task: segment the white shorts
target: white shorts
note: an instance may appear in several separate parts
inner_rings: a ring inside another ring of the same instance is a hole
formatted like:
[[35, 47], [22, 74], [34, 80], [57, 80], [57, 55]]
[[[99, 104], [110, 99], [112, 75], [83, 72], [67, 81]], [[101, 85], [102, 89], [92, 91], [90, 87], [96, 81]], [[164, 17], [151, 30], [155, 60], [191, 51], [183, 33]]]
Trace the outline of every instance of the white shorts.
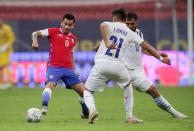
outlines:
[[127, 70], [123, 63], [116, 61], [107, 61], [105, 62], [100, 62], [95, 64], [92, 69], [89, 75], [85, 85], [88, 90], [93, 91], [98, 91], [102, 92], [105, 86], [106, 86], [106, 82], [109, 80], [113, 80], [122, 88], [128, 85], [130, 81], [130, 77], [127, 72]]
[[132, 87], [140, 91], [145, 92], [151, 87], [152, 83], [147, 77], [144, 71], [143, 67], [135, 69], [127, 69], [128, 71], [128, 75], [132, 76], [131, 77], [131, 81]]

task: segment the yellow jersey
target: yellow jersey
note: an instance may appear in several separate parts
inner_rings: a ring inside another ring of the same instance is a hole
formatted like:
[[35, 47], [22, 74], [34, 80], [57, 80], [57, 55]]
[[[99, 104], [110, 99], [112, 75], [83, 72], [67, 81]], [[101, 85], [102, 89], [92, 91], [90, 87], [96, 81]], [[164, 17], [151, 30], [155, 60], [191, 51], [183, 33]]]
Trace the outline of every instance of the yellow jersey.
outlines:
[[[15, 37], [13, 32], [10, 26], [6, 25], [7, 24], [2, 24], [1, 28], [0, 26], [0, 67], [3, 66], [8, 65], [10, 60], [8, 59], [10, 59], [10, 55], [13, 49], [13, 42], [15, 41]], [[1, 48], [4, 46], [5, 46], [8, 48], [4, 51], [2, 51]]]

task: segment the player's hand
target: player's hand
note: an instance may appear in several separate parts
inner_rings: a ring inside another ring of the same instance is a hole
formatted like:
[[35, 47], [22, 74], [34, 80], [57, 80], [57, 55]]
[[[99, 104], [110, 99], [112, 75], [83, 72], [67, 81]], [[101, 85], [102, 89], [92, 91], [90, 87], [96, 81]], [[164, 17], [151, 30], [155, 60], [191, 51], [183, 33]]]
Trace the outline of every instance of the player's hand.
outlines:
[[116, 45], [113, 41], [112, 43], [109, 43], [105, 46], [108, 48], [112, 49], [116, 49]]
[[162, 62], [168, 65], [171, 65], [171, 62], [169, 58], [167, 57], [163, 57], [163, 58]]
[[161, 56], [164, 57], [168, 57], [168, 54], [164, 53], [160, 53]]
[[1, 52], [6, 52], [8, 48], [8, 46], [9, 45], [5, 44], [1, 46], [0, 49]]
[[39, 46], [37, 42], [33, 42], [32, 45], [33, 50], [38, 50]]

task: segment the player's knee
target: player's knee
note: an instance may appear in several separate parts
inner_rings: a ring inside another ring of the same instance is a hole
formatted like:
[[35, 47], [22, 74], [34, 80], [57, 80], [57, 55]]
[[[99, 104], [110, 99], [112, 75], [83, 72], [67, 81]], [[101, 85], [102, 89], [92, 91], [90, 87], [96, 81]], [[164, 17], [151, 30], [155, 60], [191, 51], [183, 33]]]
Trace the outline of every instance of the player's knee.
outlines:
[[150, 95], [154, 98], [161, 96], [160, 95], [160, 94], [156, 87], [152, 86], [147, 90], [148, 95], [149, 94]]
[[54, 89], [56, 87], [56, 83], [54, 82], [48, 82], [45, 87], [46, 88]]

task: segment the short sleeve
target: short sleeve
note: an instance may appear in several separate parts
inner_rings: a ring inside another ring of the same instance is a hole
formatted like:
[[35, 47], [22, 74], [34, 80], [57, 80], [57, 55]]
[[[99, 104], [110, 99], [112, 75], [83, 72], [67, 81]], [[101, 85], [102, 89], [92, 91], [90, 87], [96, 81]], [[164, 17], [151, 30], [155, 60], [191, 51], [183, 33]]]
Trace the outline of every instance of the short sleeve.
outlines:
[[144, 41], [141, 37], [134, 32], [130, 30], [129, 33], [129, 42], [131, 43], [135, 43], [139, 45]]
[[42, 36], [45, 37], [47, 37], [49, 35], [48, 30], [49, 29], [45, 29], [43, 30], [38, 30], [40, 31]]

